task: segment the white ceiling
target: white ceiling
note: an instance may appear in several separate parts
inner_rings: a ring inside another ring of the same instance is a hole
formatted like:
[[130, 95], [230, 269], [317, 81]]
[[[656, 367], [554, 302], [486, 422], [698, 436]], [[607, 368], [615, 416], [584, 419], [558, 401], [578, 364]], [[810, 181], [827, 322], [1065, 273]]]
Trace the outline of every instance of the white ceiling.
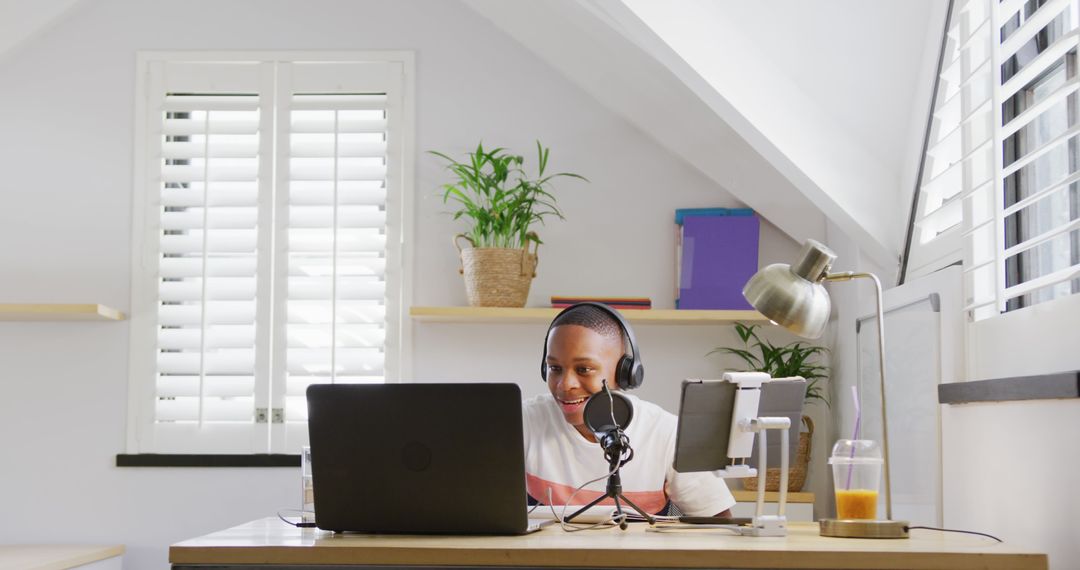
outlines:
[[26, 40], [38, 33], [75, 5], [80, 0], [0, 0], [0, 58], [4, 57], [10, 51]]
[[936, 65], [936, 44], [943, 30], [946, 0], [833, 0], [812, 2], [804, 0], [759, 0], [751, 2], [732, 0], [711, 0], [708, 4], [716, 11], [708, 17], [733, 23], [728, 29], [737, 30], [750, 41], [750, 47], [801, 88], [804, 94], [884, 163], [897, 166], [907, 150], [907, 138], [913, 127], [920, 136], [925, 125], [925, 102], [916, 99], [926, 94], [927, 80], [924, 68], [926, 45], [935, 49], [930, 58]]

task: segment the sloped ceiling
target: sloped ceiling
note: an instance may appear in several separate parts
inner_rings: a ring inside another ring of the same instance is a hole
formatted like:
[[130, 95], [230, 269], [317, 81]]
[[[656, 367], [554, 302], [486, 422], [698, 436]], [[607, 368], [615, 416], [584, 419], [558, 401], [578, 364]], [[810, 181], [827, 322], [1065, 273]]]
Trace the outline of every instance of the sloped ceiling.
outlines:
[[38, 33], [74, 6], [80, 0], [0, 0], [0, 58], [5, 56], [26, 40]]
[[681, 0], [675, 3], [650, 0], [546, 0], [540, 3], [511, 0], [466, 0], [466, 4], [505, 30], [606, 105], [620, 113], [797, 240], [823, 237], [826, 218], [835, 224], [866, 253], [885, 267], [894, 267], [902, 249], [947, 3], [939, 0], [832, 0], [823, 3], [794, 0]]

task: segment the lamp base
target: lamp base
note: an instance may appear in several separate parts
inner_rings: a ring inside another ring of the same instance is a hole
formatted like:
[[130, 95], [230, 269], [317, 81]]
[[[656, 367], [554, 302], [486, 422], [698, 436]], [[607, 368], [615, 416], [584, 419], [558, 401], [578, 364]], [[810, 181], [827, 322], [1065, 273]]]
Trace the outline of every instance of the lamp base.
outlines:
[[879, 520], [835, 519], [823, 519], [819, 521], [820, 527], [820, 536], [846, 538], [861, 538], [888, 539], [909, 538], [908, 528], [909, 524], [907, 521]]

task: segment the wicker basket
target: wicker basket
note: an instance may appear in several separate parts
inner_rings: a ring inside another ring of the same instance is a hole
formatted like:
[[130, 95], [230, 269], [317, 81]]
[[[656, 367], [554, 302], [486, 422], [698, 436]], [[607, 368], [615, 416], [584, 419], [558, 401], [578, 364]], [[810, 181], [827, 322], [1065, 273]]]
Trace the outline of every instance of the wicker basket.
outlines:
[[[459, 252], [462, 266], [459, 271], [464, 277], [467, 296], [470, 306], [487, 307], [525, 307], [532, 279], [536, 276], [535, 272], [538, 262], [538, 246], [530, 253], [527, 248], [520, 249], [506, 248], [477, 248], [468, 236], [461, 234], [454, 237], [454, 243]], [[462, 248], [458, 242], [463, 238], [475, 247]]]
[[[793, 464], [789, 465], [789, 472], [788, 487], [789, 492], [797, 492], [801, 491], [805, 483], [811, 451], [811, 444], [814, 431], [814, 424], [810, 417], [803, 415], [802, 420], [809, 430], [799, 434], [797, 453]], [[779, 467], [768, 467], [766, 474], [766, 491], [779, 491], [781, 470]], [[758, 487], [758, 477], [743, 478], [743, 488], [749, 491], [756, 491]]]

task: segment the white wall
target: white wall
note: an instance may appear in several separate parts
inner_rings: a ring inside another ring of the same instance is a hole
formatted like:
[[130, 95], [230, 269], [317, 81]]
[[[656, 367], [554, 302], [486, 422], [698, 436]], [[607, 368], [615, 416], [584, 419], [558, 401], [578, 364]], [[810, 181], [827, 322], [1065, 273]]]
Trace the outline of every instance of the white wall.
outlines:
[[[676, 207], [738, 205], [723, 191], [601, 106], [472, 12], [448, 1], [273, 0], [191, 1], [102, 0], [78, 4], [59, 21], [0, 61], [0, 263], [0, 299], [4, 302], [101, 302], [127, 310], [129, 303], [130, 218], [135, 50], [184, 49], [409, 49], [417, 51], [417, 149], [466, 150], [479, 139], [527, 151], [536, 137], [552, 147], [552, 166], [589, 175], [592, 185], [561, 184], [560, 197], [569, 221], [543, 230], [540, 271], [529, 302], [539, 305], [552, 293], [647, 295], [660, 306], [670, 306], [673, 243], [672, 210]], [[94, 542], [127, 544], [126, 568], [163, 568], [167, 544], [263, 516], [297, 504], [298, 475], [294, 469], [117, 469], [113, 457], [125, 451], [128, 325], [124, 323], [0, 323], [0, 464], [1, 542]], [[543, 326], [469, 327], [418, 323], [415, 329], [414, 371], [417, 378], [520, 380], [530, 394], [543, 389], [536, 375]], [[444, 174], [433, 159], [417, 155], [415, 304], [464, 304], [464, 295], [450, 236], [458, 231], [433, 194]], [[675, 387], [683, 376], [719, 374], [720, 364], [703, 356], [711, 348], [734, 340], [733, 332], [723, 327], [679, 328], [653, 326], [638, 331], [650, 377], [641, 394], [673, 410]], [[798, 246], [766, 224], [762, 236], [762, 262], [789, 259]]]
[[[1074, 522], [1080, 509], [1080, 498], [1073, 490], [1080, 467], [1080, 449], [1071, 438], [1080, 431], [1080, 399], [969, 404], [942, 407], [945, 523], [951, 527], [984, 530], [1019, 545], [1049, 553], [1051, 568], [1070, 569], [1080, 567], [1080, 547]], [[1032, 375], [1080, 370], [1080, 331], [1080, 295], [1073, 295], [973, 323], [968, 329], [968, 368], [972, 380]]]
[[1048, 554], [1051, 569], [1071, 570], [1080, 567], [1080, 545], [1077, 541], [1076, 519], [1080, 504], [1075, 488], [1080, 462], [1080, 450], [1073, 440], [1080, 431], [1080, 399], [954, 405], [942, 407], [944, 521], [947, 528], [970, 529], [992, 534], [1015, 546]]

